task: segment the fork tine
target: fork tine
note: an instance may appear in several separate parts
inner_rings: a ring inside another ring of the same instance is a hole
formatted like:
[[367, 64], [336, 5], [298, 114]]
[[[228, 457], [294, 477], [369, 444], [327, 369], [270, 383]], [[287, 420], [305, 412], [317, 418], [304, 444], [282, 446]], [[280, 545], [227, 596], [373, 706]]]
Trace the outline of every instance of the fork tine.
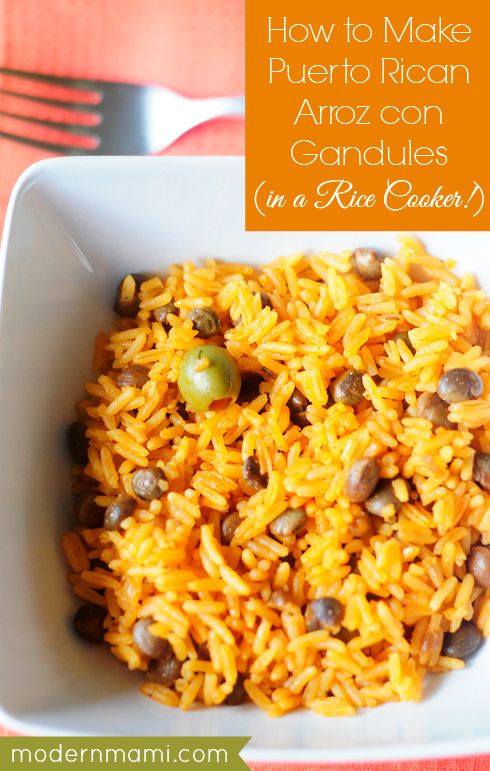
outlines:
[[0, 138], [6, 139], [26, 145], [49, 151], [55, 154], [66, 155], [84, 155], [95, 154], [92, 150], [80, 147], [76, 147], [60, 144], [53, 143], [45, 141], [37, 140], [27, 137], [22, 136], [0, 130]]
[[79, 112], [90, 113], [96, 113], [100, 103], [94, 104], [75, 102], [66, 100], [49, 98], [31, 95], [6, 89], [0, 88], [0, 94], [3, 94], [30, 101], [41, 104], [57, 107], [70, 108]]
[[82, 78], [74, 78], [50, 75], [46, 75], [41, 73], [14, 69], [6, 67], [0, 67], [0, 73], [9, 76], [42, 82], [50, 84], [59, 85], [77, 89], [100, 92], [102, 81], [93, 80]]
[[99, 138], [96, 132], [97, 126], [91, 126], [73, 123], [69, 123], [59, 122], [47, 119], [41, 119], [29, 116], [25, 116], [6, 111], [0, 110], [0, 116], [8, 117], [32, 125], [37, 125], [60, 130], [75, 135], [91, 137], [95, 139]]

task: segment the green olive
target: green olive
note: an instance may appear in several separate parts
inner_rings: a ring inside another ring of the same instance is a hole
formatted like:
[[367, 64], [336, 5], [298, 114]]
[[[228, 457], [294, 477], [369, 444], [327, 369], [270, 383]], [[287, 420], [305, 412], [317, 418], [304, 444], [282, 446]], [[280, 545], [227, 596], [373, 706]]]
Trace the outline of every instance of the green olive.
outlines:
[[[178, 380], [178, 384], [181, 395], [191, 409], [195, 411], [205, 411], [216, 401], [228, 398], [235, 401], [240, 391], [241, 383], [240, 374], [235, 360], [225, 348], [211, 344], [195, 346], [184, 355], [181, 365]], [[201, 364], [204, 359], [207, 363], [203, 369]]]

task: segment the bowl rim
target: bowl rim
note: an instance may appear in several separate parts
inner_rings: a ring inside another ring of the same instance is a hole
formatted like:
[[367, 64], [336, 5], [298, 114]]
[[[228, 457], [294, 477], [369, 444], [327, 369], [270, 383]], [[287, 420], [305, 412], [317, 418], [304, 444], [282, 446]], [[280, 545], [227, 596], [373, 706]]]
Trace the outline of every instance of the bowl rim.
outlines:
[[[285, 750], [245, 746], [240, 754], [245, 761], [254, 762], [316, 764], [339, 763], [394, 762], [428, 759], [433, 760], [454, 757], [485, 756], [490, 753], [490, 735], [469, 742], [462, 739], [455, 739], [426, 743], [420, 742], [404, 745], [399, 748], [394, 744], [387, 747], [324, 749], [317, 748], [311, 749], [298, 748]], [[20, 736], [49, 737], [101, 737], [107, 735], [72, 731], [61, 731], [44, 727], [40, 728], [35, 722], [15, 718], [0, 706], [0, 724], [9, 731]]]

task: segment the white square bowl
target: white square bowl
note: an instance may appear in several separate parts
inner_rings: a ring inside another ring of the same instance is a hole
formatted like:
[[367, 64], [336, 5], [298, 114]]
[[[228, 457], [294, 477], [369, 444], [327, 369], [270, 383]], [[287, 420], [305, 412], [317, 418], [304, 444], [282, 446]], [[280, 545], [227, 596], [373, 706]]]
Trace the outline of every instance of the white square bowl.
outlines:
[[[243, 158], [104, 158], [49, 160], [33, 166], [18, 182], [10, 204], [0, 256], [5, 268], [0, 326], [0, 488], [1, 492], [0, 583], [0, 721], [21, 732], [58, 735], [251, 735], [253, 739], [243, 756], [251, 760], [320, 762], [403, 759], [490, 751], [490, 642], [483, 646], [463, 671], [429, 680], [421, 704], [391, 704], [348, 718], [330, 720], [302, 710], [273, 721], [252, 706], [201, 709], [186, 713], [161, 706], [138, 694], [138, 676], [125, 671], [105, 650], [91, 648], [71, 635], [70, 622], [75, 604], [66, 585], [58, 540], [70, 516], [69, 471], [63, 436], [89, 374], [94, 336], [111, 322], [114, 290], [120, 277], [130, 270], [163, 272], [170, 262], [209, 256], [256, 262], [298, 249], [341, 249], [363, 244], [394, 251], [396, 233], [245, 233]], [[460, 269], [475, 271], [485, 289], [490, 292], [489, 233], [425, 233], [420, 235], [433, 254], [457, 258]]]

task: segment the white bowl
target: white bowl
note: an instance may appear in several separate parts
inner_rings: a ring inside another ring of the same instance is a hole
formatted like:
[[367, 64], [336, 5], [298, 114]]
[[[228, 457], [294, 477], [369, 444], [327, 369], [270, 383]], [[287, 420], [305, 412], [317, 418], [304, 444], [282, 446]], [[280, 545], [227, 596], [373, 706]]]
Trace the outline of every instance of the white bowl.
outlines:
[[[138, 694], [139, 677], [126, 671], [102, 648], [92, 648], [74, 638], [69, 624], [75, 604], [66, 583], [58, 539], [70, 517], [69, 471], [64, 442], [65, 426], [74, 418], [74, 406], [90, 373], [93, 340], [100, 328], [109, 328], [115, 284], [126, 271], [163, 270], [169, 262], [208, 256], [256, 262], [298, 249], [325, 248], [333, 250], [364, 244], [395, 250], [395, 233], [244, 232], [243, 159], [234, 158], [102, 158], [47, 160], [29, 169], [18, 182], [10, 203], [1, 251], [5, 265], [0, 334], [0, 435], [1, 439], [0, 636], [0, 721], [23, 733], [62, 735], [252, 735], [245, 757], [251, 760], [320, 762], [400, 759], [490, 751], [490, 642], [483, 646], [464, 671], [428, 680], [422, 703], [390, 704], [346, 719], [328, 719], [302, 710], [273, 721], [253, 706], [214, 708], [183, 712], [161, 706]], [[420, 235], [432, 253], [457, 259], [460, 269], [475, 271], [490, 292], [488, 233], [425, 233]]]

